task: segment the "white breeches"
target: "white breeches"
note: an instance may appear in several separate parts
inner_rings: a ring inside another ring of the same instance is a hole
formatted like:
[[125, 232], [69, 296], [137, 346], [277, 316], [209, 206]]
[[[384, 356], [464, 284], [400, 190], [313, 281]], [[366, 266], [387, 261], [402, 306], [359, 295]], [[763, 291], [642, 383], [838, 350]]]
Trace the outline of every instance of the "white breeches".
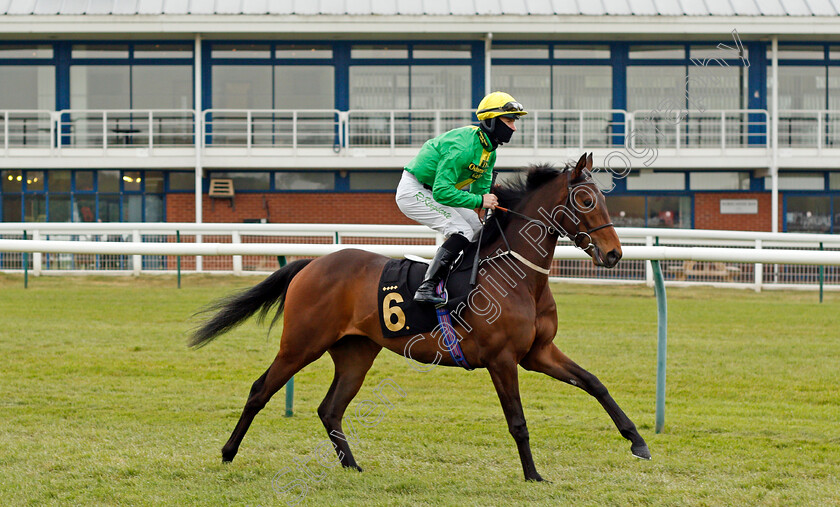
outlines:
[[460, 233], [471, 241], [482, 226], [477, 214], [471, 209], [463, 208], [456, 208], [440, 204], [433, 199], [432, 191], [426, 188], [410, 172], [404, 171], [396, 192], [396, 202], [401, 211], [408, 217], [442, 234], [446, 238], [455, 233]]

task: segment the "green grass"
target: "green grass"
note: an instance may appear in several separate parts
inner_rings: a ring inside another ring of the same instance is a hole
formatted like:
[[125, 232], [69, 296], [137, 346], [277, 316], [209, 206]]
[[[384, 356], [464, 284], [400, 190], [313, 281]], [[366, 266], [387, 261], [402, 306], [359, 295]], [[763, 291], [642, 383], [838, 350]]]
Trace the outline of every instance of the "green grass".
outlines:
[[[703, 288], [669, 290], [668, 398], [665, 432], [654, 434], [656, 307], [651, 288], [555, 286], [561, 325], [556, 341], [562, 350], [601, 379], [647, 440], [654, 458], [649, 463], [636, 460], [598, 403], [580, 390], [538, 374], [521, 371], [521, 389], [537, 468], [551, 484], [524, 483], [518, 457], [486, 370], [467, 372], [442, 367], [420, 374], [397, 355], [381, 352], [350, 412], [386, 377], [394, 381], [406, 392], [373, 428], [357, 426], [361, 443], [353, 448], [364, 474], [330, 468], [319, 482], [309, 479], [304, 505], [559, 505], [840, 505], [840, 294], [829, 294], [821, 306], [815, 293], [754, 292]], [[193, 504], [284, 505], [287, 498], [276, 495], [271, 482], [277, 472], [313, 457], [325, 434], [315, 412], [333, 376], [330, 358], [324, 357], [296, 376], [295, 417], [284, 419], [282, 390], [255, 420], [233, 464], [221, 465], [220, 449], [236, 423], [250, 386], [275, 357], [279, 333], [267, 339], [264, 329], [250, 322], [199, 351], [184, 347], [192, 313], [210, 300], [259, 281], [255, 278], [187, 277], [178, 291], [173, 278], [34, 277], [25, 291], [20, 276], [0, 275], [0, 504]], [[280, 479], [280, 485], [304, 476], [296, 471]]]

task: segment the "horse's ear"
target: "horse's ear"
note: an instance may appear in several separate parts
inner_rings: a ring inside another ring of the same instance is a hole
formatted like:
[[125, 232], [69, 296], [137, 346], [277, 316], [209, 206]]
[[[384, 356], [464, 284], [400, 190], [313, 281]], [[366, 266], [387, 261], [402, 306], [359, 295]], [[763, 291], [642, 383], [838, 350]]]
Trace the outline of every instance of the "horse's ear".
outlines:
[[587, 159], [586, 165], [586, 169], [591, 172], [593, 167], [593, 163], [594, 153], [590, 152]]
[[586, 167], [587, 158], [587, 154], [585, 152], [579, 160], [576, 165], [572, 173], [571, 177], [572, 181], [578, 180], [581, 177], [583, 169]]

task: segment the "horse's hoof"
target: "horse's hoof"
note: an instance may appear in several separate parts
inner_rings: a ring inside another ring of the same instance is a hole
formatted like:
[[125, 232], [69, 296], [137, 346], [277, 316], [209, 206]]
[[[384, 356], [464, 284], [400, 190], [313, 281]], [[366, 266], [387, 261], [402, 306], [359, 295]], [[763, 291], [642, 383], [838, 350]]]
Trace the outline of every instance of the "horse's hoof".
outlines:
[[358, 472], [363, 472], [363, 469], [359, 466], [356, 464], [352, 464], [354, 465], [344, 465], [344, 468], [348, 469], [352, 469], [357, 471]]
[[236, 456], [236, 452], [225, 452], [223, 449], [222, 456], [222, 461], [223, 463], [227, 463], [232, 462], [235, 456]]
[[544, 479], [537, 473], [535, 476], [531, 477], [526, 477], [526, 481], [533, 482], [544, 482], [548, 483], [551, 482]]
[[651, 460], [651, 454], [646, 444], [643, 443], [638, 445], [631, 445], [631, 451], [632, 455], [637, 458], [647, 460]]

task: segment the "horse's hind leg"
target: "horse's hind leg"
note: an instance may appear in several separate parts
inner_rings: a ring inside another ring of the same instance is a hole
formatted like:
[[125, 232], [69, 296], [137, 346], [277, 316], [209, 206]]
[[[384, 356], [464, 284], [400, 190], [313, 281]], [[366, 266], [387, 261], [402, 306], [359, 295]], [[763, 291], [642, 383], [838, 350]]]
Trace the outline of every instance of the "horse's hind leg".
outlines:
[[318, 413], [323, 423], [329, 437], [334, 444], [337, 454], [342, 466], [362, 471], [354, 459], [349, 444], [349, 436], [342, 430], [342, 419], [346, 408], [359, 391], [367, 373], [382, 347], [365, 336], [345, 336], [328, 350], [335, 364], [335, 372], [333, 381], [324, 399], [318, 409]]
[[648, 447], [633, 423], [621, 409], [598, 378], [578, 365], [564, 354], [553, 344], [553, 343], [549, 343], [544, 346], [530, 351], [520, 363], [526, 369], [544, 373], [552, 377], [582, 389], [597, 399], [609, 415], [623, 437], [631, 441], [631, 452], [638, 458], [647, 459], [651, 458]]
[[254, 382], [240, 418], [227, 443], [223, 446], [222, 453], [223, 462], [231, 462], [236, 454], [243, 438], [254, 418], [276, 392], [286, 384], [291, 377], [305, 366], [322, 355], [323, 351], [319, 353], [304, 355], [300, 353], [294, 355], [286, 353], [281, 349], [274, 361], [265, 373]]

